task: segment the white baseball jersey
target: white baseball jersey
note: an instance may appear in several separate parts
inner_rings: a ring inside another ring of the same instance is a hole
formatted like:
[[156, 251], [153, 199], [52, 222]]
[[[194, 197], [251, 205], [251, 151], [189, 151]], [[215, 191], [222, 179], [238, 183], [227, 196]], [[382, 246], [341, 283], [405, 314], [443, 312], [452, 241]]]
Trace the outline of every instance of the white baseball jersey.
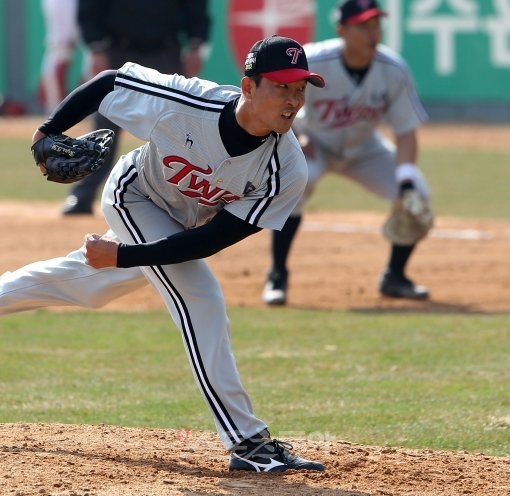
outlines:
[[131, 153], [141, 181], [150, 199], [187, 229], [204, 224], [223, 207], [232, 214], [262, 228], [280, 229], [299, 200], [306, 184], [308, 167], [293, 132], [282, 135], [271, 134], [263, 144], [248, 154], [231, 158], [222, 143], [218, 123], [221, 111], [226, 103], [240, 96], [239, 87], [223, 86], [195, 78], [187, 79], [177, 74], [168, 75], [128, 62], [118, 72], [114, 91], [109, 93], [101, 104], [99, 111], [108, 118], [141, 139], [149, 141], [141, 149]]
[[329, 40], [308, 44], [304, 46], [308, 59], [310, 71], [321, 73], [326, 78], [326, 87], [320, 91], [311, 85], [307, 87], [306, 103], [295, 122], [295, 129], [308, 135], [329, 153], [340, 159], [352, 159], [361, 151], [363, 144], [370, 139], [381, 122], [386, 121], [398, 136], [416, 128], [428, 118], [417, 96], [413, 81], [405, 63], [396, 53], [383, 45], [379, 45], [373, 61], [362, 82], [357, 85], [342, 64], [341, 57], [344, 43], [341, 37]]
[[[205, 223], [222, 208], [253, 225], [279, 230], [301, 197], [307, 182], [307, 164], [292, 130], [284, 135], [272, 135], [256, 149], [240, 157], [230, 157], [223, 145], [219, 130], [220, 113], [226, 104], [241, 95], [239, 88], [173, 75], [166, 75], [128, 62], [118, 72], [114, 88], [101, 103], [99, 111], [117, 124], [148, 143], [119, 159], [106, 182], [102, 199], [102, 211], [110, 227], [109, 236], [124, 243], [133, 244], [156, 241]], [[191, 368], [203, 397], [211, 412], [223, 443], [227, 449], [268, 427], [255, 416], [250, 399], [242, 386], [230, 346], [230, 326], [220, 285], [204, 260], [193, 259], [183, 263], [126, 269], [118, 268], [95, 269], [86, 263], [83, 249], [79, 249], [64, 257], [35, 263], [0, 276], [0, 314], [53, 305], [75, 305], [97, 307], [142, 285], [142, 274], [160, 294], [175, 323], [181, 332]]]

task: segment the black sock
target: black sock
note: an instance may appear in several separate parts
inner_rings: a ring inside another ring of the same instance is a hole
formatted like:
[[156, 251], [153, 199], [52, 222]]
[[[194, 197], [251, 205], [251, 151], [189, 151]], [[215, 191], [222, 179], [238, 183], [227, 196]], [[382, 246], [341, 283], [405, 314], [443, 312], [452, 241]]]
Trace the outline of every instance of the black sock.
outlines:
[[292, 242], [295, 236], [301, 222], [302, 216], [293, 216], [289, 217], [281, 231], [272, 231], [272, 243], [271, 247], [272, 259], [272, 265], [271, 272], [281, 274], [286, 274], [287, 270], [286, 265]]
[[396, 245], [392, 245], [391, 255], [388, 264], [388, 269], [394, 274], [398, 276], [404, 276], [404, 270], [410, 256], [414, 249], [416, 245], [406, 246]]

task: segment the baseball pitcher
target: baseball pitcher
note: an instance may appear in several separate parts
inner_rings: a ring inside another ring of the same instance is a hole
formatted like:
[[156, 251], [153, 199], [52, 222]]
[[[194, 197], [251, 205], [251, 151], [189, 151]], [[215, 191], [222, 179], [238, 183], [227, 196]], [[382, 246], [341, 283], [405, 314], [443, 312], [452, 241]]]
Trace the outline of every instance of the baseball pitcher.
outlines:
[[[157, 289], [180, 332], [196, 382], [212, 414], [222, 441], [230, 453], [230, 470], [280, 472], [289, 469], [325, 470], [322, 464], [292, 455], [290, 446], [270, 437], [266, 424], [254, 414], [250, 399], [242, 386], [230, 346], [228, 317], [219, 284], [203, 259], [265, 228], [280, 229], [301, 198], [307, 179], [306, 160], [290, 127], [304, 102], [306, 84], [323, 87], [325, 83], [321, 75], [310, 72], [302, 46], [292, 39], [275, 36], [258, 41], [249, 51], [240, 88], [173, 74], [167, 75], [129, 62], [117, 71], [105, 71], [70, 94], [34, 135], [34, 157], [44, 174], [48, 160], [36, 150], [57, 155], [56, 166], [68, 167], [62, 133], [96, 110], [147, 143], [119, 159], [106, 184], [102, 198], [102, 208], [110, 229], [106, 236], [87, 234], [84, 246], [68, 256], [32, 264], [0, 277], [0, 314], [56, 304], [99, 306], [143, 283], [141, 274]], [[57, 146], [37, 146], [39, 142], [57, 135]], [[69, 160], [76, 160], [83, 149], [97, 148], [93, 144], [76, 148], [76, 153]]]

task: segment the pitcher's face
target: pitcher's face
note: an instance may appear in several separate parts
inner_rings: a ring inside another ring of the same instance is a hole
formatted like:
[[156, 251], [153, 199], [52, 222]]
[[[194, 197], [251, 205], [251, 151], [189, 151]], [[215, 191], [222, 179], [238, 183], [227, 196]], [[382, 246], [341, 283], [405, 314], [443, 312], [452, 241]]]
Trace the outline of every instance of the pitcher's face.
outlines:
[[307, 80], [301, 80], [296, 82], [284, 84], [274, 82], [266, 78], [262, 77], [260, 84], [256, 86], [254, 81], [250, 80], [251, 88], [250, 96], [251, 112], [250, 127], [253, 126], [250, 133], [254, 135], [264, 135], [274, 132], [283, 134], [289, 131], [298, 112], [305, 103], [305, 92], [307, 84]]

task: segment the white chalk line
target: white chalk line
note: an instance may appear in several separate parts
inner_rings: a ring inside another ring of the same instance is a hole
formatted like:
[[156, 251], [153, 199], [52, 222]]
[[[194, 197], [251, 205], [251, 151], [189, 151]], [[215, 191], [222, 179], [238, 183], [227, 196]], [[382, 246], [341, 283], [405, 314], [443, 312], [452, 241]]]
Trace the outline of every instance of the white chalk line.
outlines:
[[[449, 229], [433, 228], [428, 235], [435, 238], [478, 241], [481, 240], [510, 239], [510, 232], [504, 233], [497, 233], [485, 230], [469, 229]], [[302, 230], [314, 232], [329, 232], [353, 234], [368, 233], [381, 233], [381, 227], [342, 223], [327, 224], [319, 222], [314, 222], [304, 221]]]

